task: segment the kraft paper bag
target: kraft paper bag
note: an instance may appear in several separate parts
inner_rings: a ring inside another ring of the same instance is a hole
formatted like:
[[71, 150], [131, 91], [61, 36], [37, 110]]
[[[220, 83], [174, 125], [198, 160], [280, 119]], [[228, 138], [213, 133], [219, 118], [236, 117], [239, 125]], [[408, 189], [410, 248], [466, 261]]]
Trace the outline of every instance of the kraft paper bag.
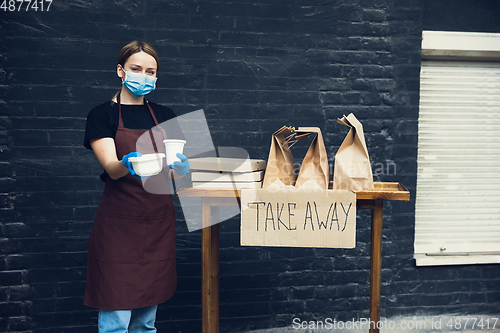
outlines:
[[296, 131], [296, 139], [300, 140], [310, 135], [315, 135], [303, 160], [298, 177], [295, 184], [296, 188], [303, 187], [318, 187], [322, 189], [328, 189], [330, 178], [328, 160], [325, 146], [320, 128], [316, 127], [299, 127]]
[[372, 171], [368, 152], [364, 136], [363, 126], [352, 113], [346, 117], [344, 114], [343, 118], [336, 120], [340, 124], [351, 127], [349, 131], [338, 151], [335, 157], [334, 170], [333, 189], [352, 190], [356, 191], [365, 190], [373, 190], [374, 188]]
[[290, 149], [296, 141], [295, 136], [295, 128], [284, 126], [274, 133], [273, 133], [267, 165], [263, 181], [262, 187], [266, 188], [278, 181], [285, 185], [294, 185], [297, 177], [297, 167], [292, 153]]

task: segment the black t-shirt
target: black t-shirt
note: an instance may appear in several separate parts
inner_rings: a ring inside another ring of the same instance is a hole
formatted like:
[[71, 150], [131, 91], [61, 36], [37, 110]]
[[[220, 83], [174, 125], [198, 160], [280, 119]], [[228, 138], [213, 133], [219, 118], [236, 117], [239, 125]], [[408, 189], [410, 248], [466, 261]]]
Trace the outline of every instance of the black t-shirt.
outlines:
[[[106, 137], [115, 138], [119, 122], [119, 111], [118, 104], [112, 101], [108, 101], [99, 105], [91, 110], [87, 116], [87, 120], [84, 141], [84, 146], [91, 150], [90, 141], [92, 140]], [[155, 127], [156, 125], [146, 105], [126, 105], [122, 104], [121, 106], [123, 123], [125, 128], [134, 129], [149, 129]], [[167, 107], [155, 103], [149, 102], [157, 120], [159, 125], [176, 117], [174, 111]], [[176, 121], [168, 125], [167, 137], [178, 139], [185, 139]], [[101, 176], [101, 180], [105, 181], [107, 175], [105, 171]]]
[[[85, 133], [84, 144], [86, 148], [91, 149], [90, 142], [93, 139], [97, 139], [107, 137], [115, 138], [119, 121], [119, 113], [118, 104], [112, 101], [108, 101], [99, 105], [91, 110], [88, 114]], [[121, 104], [123, 124], [125, 128], [134, 129], [149, 129], [155, 127], [156, 125], [146, 105], [127, 105]], [[167, 107], [154, 103], [148, 102], [152, 109], [159, 124], [176, 117], [174, 111]], [[182, 139], [184, 138], [179, 128], [173, 133], [167, 133], [168, 137]]]

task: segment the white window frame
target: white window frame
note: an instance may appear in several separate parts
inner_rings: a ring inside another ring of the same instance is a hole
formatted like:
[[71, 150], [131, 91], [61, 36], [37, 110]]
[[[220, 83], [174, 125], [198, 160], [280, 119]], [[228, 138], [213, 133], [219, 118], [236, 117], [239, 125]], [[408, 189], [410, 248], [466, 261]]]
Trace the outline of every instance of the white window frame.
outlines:
[[[479, 33], [459, 32], [437, 31], [423, 31], [422, 38], [422, 60], [442, 60], [447, 61], [451, 60], [468, 61], [489, 61], [500, 62], [500, 34], [496, 33]], [[415, 248], [414, 256], [417, 266], [448, 265], [475, 264], [500, 263], [500, 252], [485, 252], [441, 253], [417, 253]], [[415, 244], [417, 241], [417, 232], [415, 235]]]
[[462, 32], [440, 31], [423, 31], [422, 36], [422, 48], [421, 53], [423, 59], [442, 60], [451, 60], [500, 61], [500, 33], [480, 33]]

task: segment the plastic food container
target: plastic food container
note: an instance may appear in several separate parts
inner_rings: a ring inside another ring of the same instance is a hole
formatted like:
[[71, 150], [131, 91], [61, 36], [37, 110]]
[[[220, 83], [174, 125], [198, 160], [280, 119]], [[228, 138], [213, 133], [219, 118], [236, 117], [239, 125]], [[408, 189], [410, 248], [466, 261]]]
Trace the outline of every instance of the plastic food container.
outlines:
[[175, 155], [178, 153], [183, 153], [183, 148], [186, 142], [185, 140], [173, 139], [167, 139], [163, 141], [163, 142], [165, 146], [166, 154], [167, 165], [170, 165], [174, 163], [174, 161], [179, 161], [180, 163], [180, 159]]
[[166, 155], [159, 153], [154, 154], [145, 154], [139, 157], [130, 157], [129, 160], [132, 164], [132, 166], [137, 175], [143, 177], [147, 177], [155, 175], [161, 172], [163, 168], [163, 160]]

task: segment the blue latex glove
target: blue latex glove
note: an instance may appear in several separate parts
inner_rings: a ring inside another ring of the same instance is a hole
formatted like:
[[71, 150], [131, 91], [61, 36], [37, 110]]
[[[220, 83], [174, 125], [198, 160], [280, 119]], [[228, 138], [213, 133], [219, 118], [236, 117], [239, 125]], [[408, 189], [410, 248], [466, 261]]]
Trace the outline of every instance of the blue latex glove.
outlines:
[[[131, 157], [138, 157], [142, 156], [142, 154], [137, 152], [132, 152], [128, 154], [123, 156], [122, 160], [122, 164], [128, 169], [131, 175], [135, 175], [136, 173], [133, 168], [132, 166], [132, 162], [131, 162], [127, 160]], [[138, 176], [135, 177], [138, 178]]]
[[177, 153], [176, 156], [182, 161], [174, 161], [173, 165], [169, 165], [169, 167], [175, 171], [178, 175], [182, 177], [183, 176], [190, 170], [190, 166], [187, 158], [184, 154]]

